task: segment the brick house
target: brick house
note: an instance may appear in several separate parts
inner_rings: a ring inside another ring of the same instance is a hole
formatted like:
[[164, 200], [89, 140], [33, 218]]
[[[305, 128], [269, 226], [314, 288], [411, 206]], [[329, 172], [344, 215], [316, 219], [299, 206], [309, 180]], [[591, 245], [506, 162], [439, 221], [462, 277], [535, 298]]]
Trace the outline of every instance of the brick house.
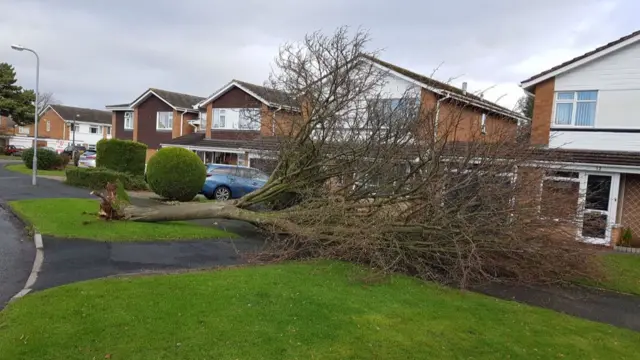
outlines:
[[[175, 146], [184, 147], [196, 151], [207, 162], [224, 162], [262, 168], [265, 151], [275, 148], [278, 136], [286, 136], [291, 129], [292, 120], [302, 117], [297, 105], [290, 103], [290, 96], [265, 87], [236, 80], [233, 80], [196, 105], [202, 113], [201, 119], [207, 120], [197, 132], [162, 143], [162, 146]], [[459, 88], [446, 84], [378, 59], [366, 57], [363, 61], [368, 61], [385, 76], [382, 94], [391, 102], [401, 99], [409, 88], [419, 91], [420, 105], [425, 111], [436, 109], [441, 122], [438, 129], [439, 134], [444, 135], [448, 119], [453, 118], [454, 112], [461, 112], [455, 131], [447, 132], [449, 140], [459, 142], [471, 141], [478, 138], [484, 141], [492, 141], [497, 138], [497, 134], [505, 130], [513, 133], [514, 139], [519, 125], [530, 121], [521, 115]], [[253, 110], [258, 121], [248, 122], [242, 116]]]
[[[75, 140], [75, 144], [81, 144], [90, 148], [94, 147], [99, 140], [111, 137], [111, 113], [107, 111], [56, 104], [57, 105], [49, 105], [40, 113], [38, 127], [39, 146], [48, 146], [60, 151]], [[14, 129], [11, 137], [7, 139], [8, 144], [29, 147], [33, 147], [34, 125], [20, 126], [13, 124]]]
[[546, 150], [555, 160], [548, 163], [559, 170], [547, 173], [543, 181], [541, 196], [545, 198], [545, 190], [563, 189], [576, 204], [576, 214], [578, 221], [577, 236], [585, 242], [608, 245], [617, 241], [620, 226], [630, 228], [633, 234], [640, 234], [640, 123], [637, 119], [640, 115], [640, 54], [640, 31], [637, 31], [522, 81], [521, 86], [525, 91], [535, 96], [530, 143]]
[[194, 151], [207, 163], [223, 163], [243, 165], [249, 165], [252, 157], [254, 165], [260, 157], [259, 153], [267, 147], [269, 142], [278, 136], [287, 135], [294, 117], [299, 117], [299, 111], [294, 104], [290, 104], [287, 95], [278, 91], [261, 86], [237, 80], [232, 80], [208, 97], [193, 106], [202, 114], [197, 124], [198, 131], [163, 143], [162, 146], [175, 146], [184, 147]]
[[174, 138], [194, 132], [195, 128], [194, 121], [199, 119], [200, 111], [192, 107], [205, 98], [196, 96], [153, 88], [150, 88], [129, 104], [109, 105], [105, 107], [111, 111], [110, 116], [114, 138], [125, 139], [142, 142], [148, 146], [147, 159], [155, 153], [161, 144]]

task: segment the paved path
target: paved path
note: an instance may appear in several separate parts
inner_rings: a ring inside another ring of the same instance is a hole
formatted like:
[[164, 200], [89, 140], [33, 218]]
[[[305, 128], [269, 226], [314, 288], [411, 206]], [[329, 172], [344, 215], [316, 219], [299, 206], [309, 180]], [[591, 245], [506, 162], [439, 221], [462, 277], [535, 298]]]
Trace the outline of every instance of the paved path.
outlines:
[[185, 269], [193, 269], [240, 264], [246, 262], [240, 253], [255, 252], [264, 244], [261, 240], [254, 239], [186, 241], [138, 243], [109, 243], [72, 239], [58, 239], [48, 236], [44, 236], [45, 256], [42, 269], [33, 289], [38, 290], [78, 281], [98, 278], [112, 275], [156, 271], [167, 271]]
[[488, 295], [508, 300], [512, 300], [565, 313], [574, 316], [630, 329], [640, 332], [640, 297], [578, 286], [537, 286], [533, 287], [496, 284], [491, 284], [474, 289], [476, 291]]

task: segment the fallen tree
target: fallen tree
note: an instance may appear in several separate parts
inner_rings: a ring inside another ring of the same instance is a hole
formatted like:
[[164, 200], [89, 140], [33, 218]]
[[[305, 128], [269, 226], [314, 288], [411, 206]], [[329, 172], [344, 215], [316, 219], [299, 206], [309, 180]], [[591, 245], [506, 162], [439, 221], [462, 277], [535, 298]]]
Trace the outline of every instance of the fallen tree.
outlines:
[[291, 114], [285, 122], [276, 122], [278, 137], [277, 147], [270, 146], [264, 155], [275, 160], [275, 169], [264, 187], [237, 200], [208, 203], [193, 203], [145, 208], [130, 206], [113, 207], [107, 200], [102, 202], [104, 216], [111, 219], [148, 222], [210, 218], [234, 219], [249, 222], [271, 236], [267, 248], [258, 258], [265, 260], [312, 258], [335, 258], [361, 263], [387, 271], [402, 272], [423, 278], [462, 286], [491, 279], [502, 279], [526, 282], [564, 281], [578, 277], [595, 277], [598, 269], [591, 250], [575, 243], [576, 225], [572, 216], [550, 221], [540, 213], [539, 191], [544, 169], [530, 167], [533, 152], [526, 142], [518, 141], [516, 116], [473, 95], [448, 90], [435, 96], [442, 101], [426, 102], [423, 88], [409, 84], [403, 91], [389, 90], [389, 72], [380, 67], [375, 52], [366, 52], [367, 33], [358, 31], [350, 37], [348, 29], [342, 28], [330, 37], [314, 32], [300, 44], [288, 44], [282, 47], [268, 84], [273, 96], [282, 97], [275, 103]]

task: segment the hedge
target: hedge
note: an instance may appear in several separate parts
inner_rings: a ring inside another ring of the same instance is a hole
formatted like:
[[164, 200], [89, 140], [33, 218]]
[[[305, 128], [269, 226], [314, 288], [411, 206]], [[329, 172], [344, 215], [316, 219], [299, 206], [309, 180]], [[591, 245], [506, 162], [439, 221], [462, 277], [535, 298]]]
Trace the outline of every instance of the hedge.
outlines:
[[[64, 169], [63, 159], [54, 151], [48, 149], [38, 148], [37, 151], [37, 166], [38, 170], [45, 170]], [[21, 157], [25, 165], [28, 169], [32, 169], [33, 163], [33, 147], [28, 149], [24, 150]]]
[[144, 175], [145, 171], [146, 154], [147, 146], [141, 143], [128, 140], [110, 139], [99, 140], [96, 146], [97, 155], [96, 156], [96, 166], [105, 168], [120, 172], [124, 172], [136, 175]]
[[167, 199], [182, 201], [191, 201], [201, 190], [206, 178], [206, 170], [202, 161], [196, 154], [189, 150], [183, 148], [173, 147], [161, 148], [148, 162], [146, 175], [149, 186], [155, 193]]
[[127, 190], [147, 190], [147, 186], [143, 176], [137, 175], [133, 175], [104, 168], [75, 168], [66, 170], [66, 183], [73, 186], [89, 188], [93, 190], [103, 190], [108, 182], [116, 183], [119, 180]]

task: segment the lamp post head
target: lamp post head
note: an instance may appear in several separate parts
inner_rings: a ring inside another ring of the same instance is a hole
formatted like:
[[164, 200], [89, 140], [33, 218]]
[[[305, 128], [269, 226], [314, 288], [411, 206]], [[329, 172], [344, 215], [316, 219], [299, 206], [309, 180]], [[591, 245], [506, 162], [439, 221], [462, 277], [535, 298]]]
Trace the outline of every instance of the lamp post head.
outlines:
[[16, 44], [12, 44], [11, 47], [13, 49], [17, 51], [21, 51], [25, 50], [25, 47], [21, 45]]

